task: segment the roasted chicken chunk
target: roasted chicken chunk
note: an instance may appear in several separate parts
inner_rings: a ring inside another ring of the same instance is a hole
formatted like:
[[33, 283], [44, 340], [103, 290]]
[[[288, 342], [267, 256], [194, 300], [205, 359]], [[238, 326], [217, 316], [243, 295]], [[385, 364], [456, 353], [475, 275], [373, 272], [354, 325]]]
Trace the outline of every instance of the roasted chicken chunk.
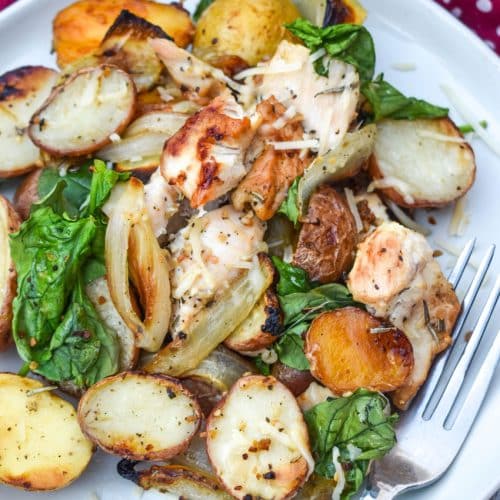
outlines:
[[382, 224], [359, 246], [354, 265], [347, 282], [354, 299], [367, 305], [370, 312], [378, 317], [386, 319], [405, 333], [412, 345], [414, 357], [414, 367], [405, 384], [393, 393], [393, 403], [400, 408], [405, 410], [427, 377], [432, 361], [437, 354], [447, 348], [451, 342], [451, 332], [460, 310], [460, 305], [453, 289], [444, 276], [438, 264], [433, 257], [431, 248], [423, 236], [394, 222]]
[[188, 119], [184, 126], [166, 143], [161, 162], [161, 171], [166, 181], [175, 186], [190, 200], [192, 207], [199, 207], [221, 196], [237, 186], [247, 172], [244, 162], [244, 154], [250, 143], [254, 133], [249, 119], [231, 95], [215, 98], [210, 104]]
[[240, 210], [249, 205], [261, 220], [268, 220], [273, 216], [286, 196], [288, 189], [296, 177], [301, 175], [310, 161], [310, 156], [298, 150], [278, 150], [266, 141], [293, 141], [302, 140], [304, 131], [302, 124], [302, 115], [290, 112], [272, 96], [256, 106], [262, 122], [248, 151], [245, 160], [251, 166], [250, 170], [233, 194], [232, 199], [234, 206]]
[[219, 293], [231, 286], [243, 271], [251, 268], [258, 252], [264, 250], [266, 246], [263, 241], [265, 227], [255, 216], [238, 211], [228, 205], [207, 213], [201, 217], [191, 219], [187, 226], [178, 233], [170, 246], [172, 257], [172, 296], [175, 301], [172, 330], [174, 337], [181, 333], [204, 306]]

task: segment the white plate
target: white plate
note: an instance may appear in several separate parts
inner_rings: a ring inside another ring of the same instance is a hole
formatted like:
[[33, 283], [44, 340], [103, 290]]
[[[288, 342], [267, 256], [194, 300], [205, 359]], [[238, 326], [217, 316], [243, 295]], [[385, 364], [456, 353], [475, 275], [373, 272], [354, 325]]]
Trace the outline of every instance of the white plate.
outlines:
[[[490, 130], [500, 145], [500, 125], [497, 120], [500, 115], [500, 61], [494, 53], [449, 14], [429, 0], [362, 0], [370, 14], [367, 25], [375, 39], [378, 59], [377, 66], [379, 71], [384, 71], [387, 79], [406, 93], [418, 96], [440, 105], [451, 105], [439, 87], [443, 83], [450, 83], [462, 89], [468, 104], [475, 110], [477, 117], [488, 121]], [[500, 487], [500, 369], [498, 369], [481, 412], [457, 460], [441, 480], [427, 489], [403, 496], [406, 500], [486, 499]], [[57, 11], [71, 2], [67, 0], [20, 0], [0, 14], [0, 73], [22, 65], [39, 64], [55, 66], [54, 59], [50, 54], [52, 20]], [[440, 225], [433, 228], [432, 242], [439, 241], [460, 248], [467, 238], [478, 236], [478, 249], [475, 253], [476, 261], [490, 243], [500, 244], [500, 161], [480, 140], [474, 140], [473, 145], [477, 156], [478, 170], [476, 183], [468, 196], [467, 209], [471, 219], [463, 238], [450, 238], [447, 233], [450, 209], [433, 213]], [[59, 492], [36, 495], [40, 499], [55, 499], [90, 500], [96, 496], [101, 500], [118, 500], [140, 498], [140, 493], [131, 483], [118, 477], [115, 471], [116, 459], [98, 452], [84, 475], [68, 488]], [[19, 362], [14, 352], [0, 355], [0, 371], [18, 369]], [[17, 500], [31, 498], [30, 494], [0, 486], [0, 499]], [[491, 342], [500, 322], [500, 312], [498, 308], [486, 334]], [[484, 288], [490, 287], [500, 270], [500, 258], [497, 256]], [[409, 72], [397, 71], [391, 66], [396, 63], [415, 64], [417, 70]], [[452, 257], [444, 255], [440, 260], [444, 268], [449, 268], [453, 262]], [[451, 116], [459, 123], [465, 122], [455, 109]], [[471, 314], [471, 324], [477, 317], [479, 306]], [[3, 192], [9, 191], [13, 184], [9, 182], [4, 184]], [[428, 215], [424, 211], [419, 217], [425, 224]], [[470, 375], [481, 363], [479, 355]], [[195, 2], [189, 1], [185, 4], [191, 8]], [[2, 406], [9, 402], [0, 401], [0, 413]], [[481, 351], [487, 351], [488, 344]]]

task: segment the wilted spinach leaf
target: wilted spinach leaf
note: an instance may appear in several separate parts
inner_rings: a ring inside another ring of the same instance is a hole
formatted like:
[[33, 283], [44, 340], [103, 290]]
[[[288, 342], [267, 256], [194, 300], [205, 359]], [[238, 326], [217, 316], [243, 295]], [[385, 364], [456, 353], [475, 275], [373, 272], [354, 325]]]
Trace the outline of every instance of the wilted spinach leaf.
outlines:
[[287, 217], [294, 225], [296, 227], [298, 226], [300, 213], [298, 206], [298, 188], [299, 182], [301, 177], [297, 177], [292, 184], [289, 189], [286, 197], [281, 204], [277, 212]]
[[279, 281], [277, 287], [278, 295], [283, 296], [297, 292], [308, 292], [313, 286], [308, 277], [306, 271], [289, 263], [285, 263], [281, 258], [274, 256], [272, 258], [273, 263], [277, 269], [279, 274]]

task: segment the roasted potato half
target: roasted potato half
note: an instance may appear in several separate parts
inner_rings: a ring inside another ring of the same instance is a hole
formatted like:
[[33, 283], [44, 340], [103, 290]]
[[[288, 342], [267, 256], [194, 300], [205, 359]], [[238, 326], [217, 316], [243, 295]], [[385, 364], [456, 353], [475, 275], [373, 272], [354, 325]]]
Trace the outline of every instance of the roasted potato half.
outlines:
[[40, 200], [38, 189], [39, 178], [43, 171], [42, 169], [36, 169], [36, 170], [27, 175], [18, 186], [15, 193], [13, 202], [16, 210], [22, 220], [26, 220], [29, 217], [32, 205]]
[[126, 127], [133, 117], [135, 108], [135, 87], [129, 75], [115, 66], [102, 65], [97, 67], [81, 69], [56, 88], [45, 103], [30, 120], [28, 132], [34, 143], [50, 155], [57, 156], [81, 156], [95, 151], [111, 141], [114, 135], [119, 134]]
[[282, 363], [279, 361], [272, 365], [272, 369], [271, 374], [288, 388], [292, 392], [295, 397], [306, 391], [308, 387], [314, 380], [309, 370], [298, 370]]
[[310, 363], [312, 375], [339, 396], [363, 387], [375, 391], [387, 392], [403, 386], [413, 367], [413, 349], [407, 337], [399, 330], [393, 327], [385, 328], [383, 323], [365, 311], [354, 307], [347, 307], [323, 313], [313, 321], [306, 335], [305, 353]]
[[194, 54], [210, 63], [216, 62], [220, 56], [237, 56], [250, 65], [255, 65], [264, 58], [272, 56], [286, 31], [283, 25], [294, 20], [301, 15], [291, 0], [241, 0], [237, 3], [232, 0], [216, 0], [204, 12], [198, 23], [193, 44]]
[[94, 52], [98, 48], [107, 32], [122, 10], [126, 10], [156, 25], [176, 41], [179, 46], [185, 47], [191, 43], [194, 32], [194, 28], [188, 12], [177, 4], [167, 5], [148, 0], [80, 0], [70, 5], [58, 13], [53, 22], [53, 45], [56, 52], [58, 65], [62, 68], [75, 61]]
[[112, 300], [106, 277], [101, 277], [89, 283], [86, 287], [86, 292], [96, 311], [103, 322], [107, 327], [116, 333], [120, 344], [120, 352], [119, 367], [120, 371], [132, 370], [136, 365], [140, 354], [140, 350], [136, 344], [134, 333], [126, 324], [118, 312]]
[[57, 71], [41, 66], [26, 66], [8, 72], [0, 76], [0, 178], [14, 177], [27, 172], [38, 166], [42, 166], [42, 160], [39, 149], [33, 143], [27, 133], [27, 128], [31, 118], [48, 97], [57, 79]]
[[102, 449], [110, 453], [137, 460], [167, 460], [184, 451], [199, 428], [202, 416], [200, 408], [196, 400], [177, 380], [161, 375], [152, 375], [135, 372], [125, 372], [100, 381], [89, 389], [81, 399], [78, 408], [78, 419], [85, 434]]
[[189, 499], [224, 500], [230, 500], [232, 497], [226, 493], [216, 478], [213, 478], [202, 472], [189, 467], [177, 465], [169, 465], [165, 466], [154, 466], [147, 470], [138, 472], [137, 484], [145, 490], [155, 489], [175, 495], [181, 498]]
[[278, 298], [272, 286], [262, 296], [247, 317], [225, 341], [226, 346], [235, 351], [245, 354], [257, 352], [273, 344], [277, 339], [282, 330], [283, 324], [283, 317]]
[[280, 499], [291, 498], [305, 482], [314, 469], [314, 463], [310, 450], [308, 433], [302, 414], [295, 399], [290, 391], [273, 377], [251, 375], [240, 378], [212, 412], [207, 422], [207, 451], [215, 472], [229, 493], [238, 499], [255, 498], [273, 498]]
[[315, 24], [321, 26], [327, 26], [337, 24], [347, 23], [362, 24], [366, 17], [367, 13], [360, 3], [356, 0], [294, 0], [303, 17], [308, 19]]
[[0, 400], [2, 404], [0, 415], [0, 482], [31, 491], [40, 491], [53, 490], [65, 487], [78, 477], [88, 465], [92, 455], [93, 445], [83, 434], [78, 424], [76, 412], [72, 405], [51, 392], [44, 389], [43, 384], [39, 381], [7, 373], [0, 373]]
[[355, 221], [344, 196], [340, 194], [332, 187], [324, 185], [318, 188], [310, 200], [306, 217], [299, 234], [299, 238], [293, 259], [294, 264], [304, 269], [312, 280], [324, 283], [337, 281], [343, 274], [349, 271], [354, 261], [354, 257], [357, 240], [357, 230]]
[[11, 255], [9, 241], [9, 234], [18, 230], [20, 223], [20, 219], [18, 215], [7, 199], [0, 195], [0, 351], [6, 350], [11, 343], [12, 302], [16, 294], [16, 286], [17, 284], [15, 267]]
[[369, 172], [374, 180], [370, 187], [378, 189], [388, 198], [401, 206], [412, 208], [421, 207], [438, 207], [448, 204], [464, 195], [471, 187], [475, 179], [476, 165], [473, 151], [453, 122], [448, 117], [434, 120], [385, 120], [379, 123], [374, 150], [369, 166]]
[[42, 149], [55, 156], [80, 156], [94, 152], [110, 142], [114, 134], [121, 134], [134, 116], [136, 94], [133, 82], [129, 75], [115, 66], [102, 65], [94, 68], [86, 68], [77, 72], [61, 85], [55, 89], [44, 105], [30, 120], [29, 134], [34, 143]]

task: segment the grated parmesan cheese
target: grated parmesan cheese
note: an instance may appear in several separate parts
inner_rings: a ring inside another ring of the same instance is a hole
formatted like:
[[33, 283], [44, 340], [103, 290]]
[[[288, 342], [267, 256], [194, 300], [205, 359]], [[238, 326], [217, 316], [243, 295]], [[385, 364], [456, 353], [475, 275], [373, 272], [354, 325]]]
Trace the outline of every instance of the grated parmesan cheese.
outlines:
[[469, 222], [469, 218], [465, 211], [466, 205], [466, 196], [463, 196], [456, 201], [453, 212], [448, 229], [448, 234], [451, 236], [463, 236], [465, 232], [466, 227]]
[[497, 156], [500, 156], [500, 141], [489, 132], [481, 126], [481, 120], [477, 117], [470, 104], [471, 98], [457, 88], [449, 84], [441, 84], [441, 88], [448, 98], [451, 103], [457, 110], [464, 120], [471, 124], [476, 133]]
[[332, 451], [332, 461], [334, 465], [335, 469], [335, 473], [334, 478], [336, 482], [335, 488], [332, 493], [332, 500], [341, 500], [341, 494], [344, 489], [346, 481], [344, 472], [339, 460], [340, 454], [339, 449], [335, 446]]
[[463, 138], [461, 137], [449, 136], [445, 134], [434, 133], [427, 130], [418, 130], [417, 133], [418, 136], [424, 138], [428, 138], [436, 140], [436, 141], [458, 143], [462, 144], [468, 142]]
[[282, 128], [286, 125], [288, 121], [292, 119], [296, 116], [297, 112], [296, 108], [292, 105], [285, 112], [279, 119], [277, 119], [273, 125], [274, 130], [275, 129], [280, 129]]
[[323, 48], [321, 48], [316, 51], [309, 56], [309, 62], [312, 63], [313, 63], [320, 59], [326, 55], [326, 50]]
[[303, 63], [298, 62], [291, 64], [275, 65], [272, 67], [267, 65], [263, 66], [258, 66], [251, 68], [246, 69], [236, 74], [233, 78], [236, 80], [242, 80], [251, 76], [264, 75], [279, 74], [299, 71], [302, 69]]
[[113, 133], [109, 136], [109, 140], [113, 143], [117, 143], [121, 141], [121, 139], [120, 135], [116, 133]]
[[344, 191], [349, 208], [354, 218], [356, 225], [357, 231], [358, 233], [362, 231], [364, 227], [357, 206], [352, 190], [348, 188], [344, 188]]
[[430, 235], [431, 231], [419, 224], [405, 213], [402, 209], [391, 200], [387, 200], [386, 202], [390, 209], [393, 213], [400, 223], [406, 227], [426, 236]]
[[308, 140], [286, 141], [269, 141], [268, 144], [272, 146], [277, 150], [285, 150], [300, 149], [298, 150], [307, 149], [319, 149], [319, 141], [316, 139], [306, 139]]

